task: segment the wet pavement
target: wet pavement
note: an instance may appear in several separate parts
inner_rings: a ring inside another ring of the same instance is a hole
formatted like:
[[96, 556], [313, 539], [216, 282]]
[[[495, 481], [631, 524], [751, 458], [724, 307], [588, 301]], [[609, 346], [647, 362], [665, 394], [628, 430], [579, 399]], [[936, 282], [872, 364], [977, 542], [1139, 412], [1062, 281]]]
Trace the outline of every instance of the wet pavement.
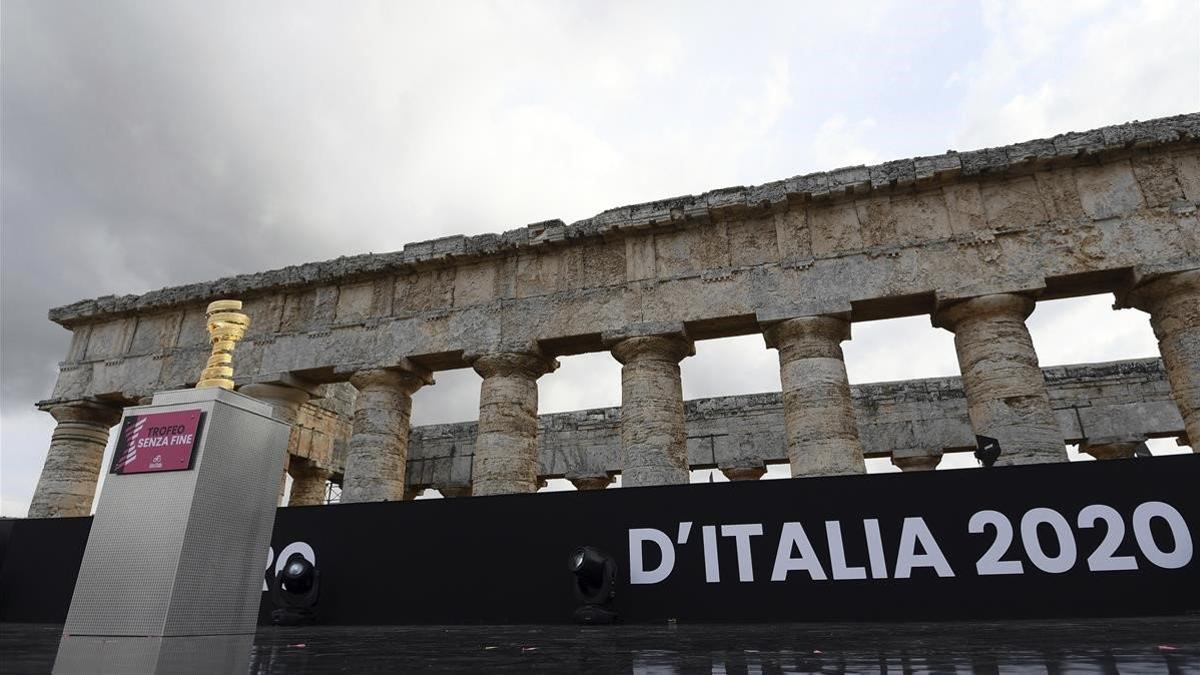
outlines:
[[[464, 626], [430, 627], [391, 626], [264, 628], [258, 632], [250, 659], [250, 673], [342, 673], [430, 671], [451, 672], [565, 672], [678, 673], [1064, 673], [1200, 673], [1200, 616], [1084, 621], [973, 622], [905, 624], [670, 625], [591, 627], [559, 626]], [[54, 625], [0, 624], [0, 671], [7, 673], [49, 673], [62, 627]]]

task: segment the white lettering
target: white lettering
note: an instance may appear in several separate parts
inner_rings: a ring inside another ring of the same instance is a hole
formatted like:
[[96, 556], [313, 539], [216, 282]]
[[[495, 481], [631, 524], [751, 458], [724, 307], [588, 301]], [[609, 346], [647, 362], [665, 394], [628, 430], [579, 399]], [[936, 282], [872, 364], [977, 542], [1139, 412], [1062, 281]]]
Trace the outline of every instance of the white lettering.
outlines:
[[[675, 558], [675, 551], [670, 537], [663, 532], [653, 528], [638, 528], [629, 530], [630, 584], [653, 584], [661, 582], [669, 576], [673, 569]], [[643, 544], [648, 541], [654, 543], [659, 547], [661, 554], [661, 562], [655, 570], [645, 570], [643, 566]]]
[[871, 574], [873, 579], [888, 579], [888, 574], [879, 523], [878, 519], [865, 519], [864, 524]]
[[976, 563], [977, 573], [982, 576], [997, 575], [1023, 574], [1023, 563], [1019, 560], [1002, 560], [1010, 547], [1013, 539], [1013, 528], [1007, 517], [998, 511], [990, 510], [982, 510], [972, 515], [968, 524], [968, 531], [973, 534], [982, 534], [989, 524], [995, 529], [996, 535], [991, 546]]
[[[786, 581], [788, 573], [793, 570], [806, 570], [814, 581], [822, 581], [827, 579], [826, 575], [801, 524], [797, 522], [787, 522], [783, 525], [772, 574], [771, 581]], [[791, 557], [793, 548], [798, 548], [800, 557]]]
[[859, 567], [848, 566], [845, 557], [844, 548], [839, 521], [826, 521], [825, 525], [831, 561], [831, 569], [834, 580], [852, 579], [866, 579], [866, 571], [864, 567]]
[[[1135, 537], [1141, 551], [1152, 564], [1165, 569], [1177, 569], [1186, 565], [1191, 561], [1193, 553], [1193, 544], [1190, 532], [1185, 520], [1178, 510], [1166, 503], [1154, 501], [1141, 504], [1135, 509], [1132, 520]], [[1168, 552], [1161, 549], [1154, 538], [1150, 525], [1151, 520], [1156, 517], [1162, 518], [1170, 528], [1174, 542], [1174, 549]]]
[[[904, 519], [895, 568], [895, 579], [910, 578], [913, 569], [919, 567], [933, 567], [939, 577], [954, 577], [953, 572], [923, 519], [919, 517], [908, 517]], [[919, 542], [925, 553], [917, 554], [916, 547]]]
[[750, 582], [754, 580], [753, 576], [752, 555], [750, 545], [750, 537], [763, 535], [763, 529], [761, 524], [737, 524], [733, 525], [722, 525], [721, 532], [722, 536], [735, 538], [738, 561], [739, 582]]
[[[1036, 567], [1048, 573], [1062, 573], [1071, 569], [1076, 562], [1077, 552], [1074, 536], [1066, 519], [1059, 513], [1053, 509], [1038, 507], [1029, 510], [1022, 518], [1020, 528], [1022, 540], [1027, 556]], [[1037, 530], [1038, 526], [1043, 523], [1051, 526], [1058, 540], [1058, 556], [1051, 557], [1042, 549]]]
[[1124, 540], [1125, 526], [1120, 513], [1110, 506], [1099, 504], [1093, 504], [1083, 508], [1077, 516], [1077, 525], [1081, 528], [1095, 528], [1100, 521], [1104, 521], [1106, 529], [1103, 539], [1087, 560], [1089, 571], [1119, 571], [1136, 570], [1138, 566], [1136, 558], [1132, 556], [1119, 556], [1114, 554]]
[[705, 577], [707, 583], [718, 583], [720, 580], [719, 561], [716, 538], [716, 526], [702, 526], [703, 547], [705, 566]]

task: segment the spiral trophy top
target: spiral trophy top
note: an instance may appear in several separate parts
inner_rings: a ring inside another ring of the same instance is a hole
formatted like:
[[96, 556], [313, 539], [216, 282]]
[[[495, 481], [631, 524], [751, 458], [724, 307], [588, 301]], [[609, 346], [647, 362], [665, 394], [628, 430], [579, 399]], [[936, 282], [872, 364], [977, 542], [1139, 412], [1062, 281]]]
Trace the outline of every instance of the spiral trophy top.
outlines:
[[238, 300], [220, 300], [210, 303], [207, 309], [207, 328], [212, 344], [212, 352], [195, 388], [218, 387], [231, 390], [234, 388], [232, 360], [232, 353], [237, 342], [243, 338], [250, 325], [250, 317], [241, 312], [242, 302]]

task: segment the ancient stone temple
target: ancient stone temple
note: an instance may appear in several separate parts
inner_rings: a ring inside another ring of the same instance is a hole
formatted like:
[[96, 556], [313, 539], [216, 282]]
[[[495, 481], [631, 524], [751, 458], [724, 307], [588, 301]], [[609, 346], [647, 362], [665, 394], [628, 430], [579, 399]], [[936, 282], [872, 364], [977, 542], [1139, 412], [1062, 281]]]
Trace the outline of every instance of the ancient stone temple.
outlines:
[[[122, 409], [157, 391], [192, 386], [208, 355], [203, 325], [206, 302], [239, 297], [254, 322], [237, 352], [239, 389], [273, 404], [278, 416], [293, 422], [289, 467], [292, 504], [321, 503], [328, 481], [341, 485], [343, 501], [399, 500], [431, 487], [451, 497], [534, 491], [548, 478], [567, 478], [582, 490], [606, 487], [619, 472], [625, 486], [687, 482], [690, 468], [719, 468], [733, 479], [758, 479], [768, 463], [788, 462], [795, 477], [864, 472], [864, 457], [888, 457], [904, 470], [931, 469], [944, 452], [970, 450], [976, 433], [1000, 439], [1003, 463], [1065, 462], [1067, 442], [1102, 458], [1127, 457], [1148, 437], [1171, 437], [1196, 445], [1200, 431], [1200, 113], [1111, 127], [1007, 146], [860, 166], [610, 210], [571, 225], [551, 220], [504, 233], [416, 242], [395, 253], [351, 257], [123, 297], [104, 297], [54, 309], [49, 317], [74, 333], [53, 394], [38, 405], [58, 420], [30, 516], [86, 515], [92, 500], [106, 438]], [[1118, 307], [1145, 311], [1161, 347], [1160, 359], [1041, 369], [1025, 321], [1039, 300], [1114, 292]], [[850, 387], [840, 344], [852, 337], [853, 322], [921, 314], [954, 335], [962, 377]], [[759, 332], [779, 357], [782, 393], [683, 402], [679, 363], [694, 352], [694, 341]], [[537, 379], [557, 367], [556, 357], [605, 350], [622, 365], [622, 408], [539, 416]], [[441, 370], [471, 367], [482, 377], [479, 422], [410, 429], [411, 396]]]

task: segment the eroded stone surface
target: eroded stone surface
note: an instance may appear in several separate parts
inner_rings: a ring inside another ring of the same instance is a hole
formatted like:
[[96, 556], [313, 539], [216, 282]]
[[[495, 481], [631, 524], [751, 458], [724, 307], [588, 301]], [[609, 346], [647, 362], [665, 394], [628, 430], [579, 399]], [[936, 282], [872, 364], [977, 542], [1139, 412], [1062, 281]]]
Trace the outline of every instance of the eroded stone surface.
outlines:
[[557, 368], [557, 361], [533, 354], [502, 353], [483, 355], [474, 360], [473, 366], [482, 379], [480, 401], [480, 414], [474, 452], [474, 462], [472, 478], [472, 494], [476, 496], [499, 494], [536, 492], [539, 486], [537, 467], [537, 411], [538, 399], [537, 378]]
[[352, 431], [345, 463], [345, 477], [342, 483], [342, 502], [399, 501], [405, 497], [411, 406], [411, 395], [430, 380], [429, 373], [402, 369], [375, 369], [356, 372], [349, 381], [357, 390]]
[[288, 506], [305, 506], [320, 505], [325, 503], [327, 488], [327, 482], [332, 475], [330, 471], [302, 458], [292, 457], [287, 470], [293, 481], [288, 501]]
[[122, 410], [116, 406], [88, 403], [79, 403], [54, 406], [48, 410], [58, 423], [51, 437], [49, 452], [27, 513], [31, 518], [85, 516], [90, 513], [110, 428], [120, 420]]
[[765, 333], [767, 345], [778, 350], [789, 461], [793, 477], [865, 473], [865, 464], [854, 415], [851, 393], [840, 344], [851, 336], [849, 321], [834, 317], [803, 317], [784, 321], [769, 327]]
[[1184, 419], [1188, 437], [1195, 451], [1200, 444], [1200, 270], [1171, 274], [1156, 278], [1138, 286], [1123, 298], [1123, 303], [1149, 312], [1151, 325], [1158, 340], [1160, 351], [1174, 398]]
[[1081, 452], [1092, 456], [1099, 460], [1122, 459], [1131, 458], [1135, 456], [1135, 451], [1140, 444], [1135, 442], [1112, 442], [1114, 443], [1086, 444], [1082, 444], [1079, 448]]
[[1066, 461], [1065, 445], [1050, 404], [1048, 392], [1025, 321], [1034, 308], [1033, 299], [1013, 294], [996, 294], [961, 301], [939, 311], [935, 316], [935, 324], [953, 331], [972, 427], [976, 434], [998, 439], [1003, 452], [997, 465]]
[[694, 354], [692, 343], [680, 337], [660, 336], [646, 336], [626, 339], [613, 346], [612, 353], [622, 365], [621, 447], [622, 467], [622, 486], [629, 487], [687, 483], [689, 478], [683, 399], [679, 363], [685, 357]]

